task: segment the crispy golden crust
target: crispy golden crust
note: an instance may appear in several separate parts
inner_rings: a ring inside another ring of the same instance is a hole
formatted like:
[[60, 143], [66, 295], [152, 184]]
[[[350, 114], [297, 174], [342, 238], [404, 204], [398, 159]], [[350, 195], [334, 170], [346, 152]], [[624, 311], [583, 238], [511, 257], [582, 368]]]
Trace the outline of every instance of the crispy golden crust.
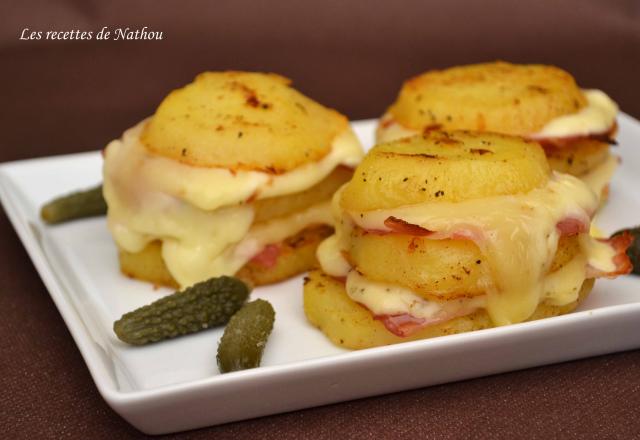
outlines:
[[589, 172], [604, 162], [608, 157], [610, 148], [608, 144], [604, 142], [585, 138], [573, 142], [568, 146], [561, 148], [545, 148], [545, 150], [549, 164], [552, 169], [563, 173], [567, 173], [578, 177]]
[[[316, 248], [321, 241], [333, 233], [333, 228], [326, 225], [313, 225], [286, 239], [279, 247], [279, 255], [274, 266], [266, 267], [254, 261], [250, 261], [237, 272], [236, 276], [256, 286], [275, 283], [304, 272], [317, 265], [315, 254]], [[119, 254], [120, 267], [122, 272], [129, 277], [152, 283], [156, 285], [174, 288], [179, 287], [167, 268], [161, 256], [161, 245], [160, 241], [153, 241], [143, 251], [136, 253], [130, 253], [120, 249]]]
[[[389, 332], [380, 321], [374, 319], [371, 313], [365, 308], [352, 301], [346, 294], [344, 284], [316, 269], [312, 271], [305, 280], [304, 293], [304, 309], [308, 320], [326, 334], [333, 343], [343, 348], [360, 349], [392, 344], [489, 328], [493, 327], [490, 318], [484, 310], [480, 310], [470, 315], [456, 318], [446, 322], [426, 327], [409, 337], [401, 338]], [[528, 320], [533, 320], [565, 314], [574, 310], [580, 302], [584, 300], [593, 287], [593, 279], [588, 279], [583, 284], [577, 301], [563, 306], [540, 305]]]
[[377, 145], [365, 157], [354, 173], [354, 177], [343, 192], [342, 205], [345, 209], [356, 211], [393, 208], [398, 206], [430, 202], [455, 202], [489, 196], [524, 193], [547, 184], [550, 171], [545, 155], [538, 143], [526, 141], [519, 137], [491, 133], [431, 131], [425, 134]]
[[348, 182], [353, 174], [353, 170], [339, 165], [336, 169], [320, 182], [308, 189], [297, 193], [257, 200], [253, 202], [255, 213], [254, 222], [257, 223], [267, 221], [274, 218], [286, 216], [310, 207], [322, 200], [330, 200], [333, 195], [344, 183]]
[[161, 256], [161, 241], [153, 241], [141, 251], [136, 253], [131, 253], [119, 248], [118, 254], [121, 272], [131, 278], [147, 281], [158, 286], [164, 286], [178, 289], [180, 287], [168, 270]]
[[[586, 99], [570, 74], [553, 66], [537, 65], [517, 65], [501, 62], [496, 62], [450, 68], [442, 71], [430, 71], [409, 80], [403, 86], [397, 100], [387, 111], [392, 120], [381, 122], [377, 132], [379, 138], [391, 139], [398, 136], [407, 136], [402, 132], [385, 131], [386, 124], [396, 123], [403, 128], [418, 131], [435, 129], [460, 129], [496, 132], [527, 136], [538, 131], [552, 119], [578, 111], [586, 105]], [[579, 177], [598, 166], [606, 157], [609, 151], [608, 143], [596, 139], [578, 138], [568, 142], [560, 148], [545, 148], [550, 167], [554, 170], [574, 175]]]
[[145, 128], [141, 138], [144, 145], [152, 152], [186, 164], [204, 167], [223, 167], [231, 169], [258, 170], [276, 174], [288, 171], [304, 164], [318, 161], [330, 151], [332, 142], [337, 135], [349, 129], [346, 117], [313, 101], [290, 87], [290, 81], [280, 75], [242, 72], [206, 72], [197, 76], [194, 82], [169, 94], [163, 101]]
[[264, 285], [278, 282], [307, 271], [313, 267], [318, 265], [315, 254], [318, 244], [333, 233], [333, 228], [326, 225], [318, 225], [309, 227], [287, 239], [280, 246], [280, 252], [275, 266], [271, 267], [265, 267], [254, 261], [250, 261], [236, 274], [237, 278], [250, 280], [255, 285]]
[[396, 101], [388, 110], [395, 120], [405, 127], [419, 131], [436, 126], [444, 130], [465, 129], [523, 135], [537, 132], [548, 122], [556, 117], [576, 112], [586, 105], [586, 99], [571, 75], [565, 71], [556, 67], [544, 65], [519, 65], [503, 62], [493, 62], [426, 72], [405, 82]]

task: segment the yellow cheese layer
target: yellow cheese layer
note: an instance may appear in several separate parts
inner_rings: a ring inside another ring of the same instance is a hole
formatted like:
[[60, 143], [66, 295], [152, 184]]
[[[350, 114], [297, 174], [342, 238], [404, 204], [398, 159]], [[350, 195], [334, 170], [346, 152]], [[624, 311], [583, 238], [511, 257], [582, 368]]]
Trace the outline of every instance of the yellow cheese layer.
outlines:
[[341, 246], [341, 243], [337, 233], [324, 240], [318, 247], [316, 254], [321, 264], [323, 271], [327, 274], [336, 277], [346, 277], [351, 269], [351, 266], [344, 256]]
[[[451, 300], [439, 301], [429, 300], [404, 287], [370, 280], [353, 269], [349, 269], [346, 273], [346, 292], [351, 299], [363, 305], [375, 315], [395, 315], [408, 314], [414, 317], [430, 320], [445, 320], [472, 313], [479, 308], [486, 308], [487, 297], [483, 295], [470, 298], [459, 298]], [[543, 284], [543, 294], [540, 302], [556, 306], [562, 306], [576, 301], [581, 287], [585, 279], [587, 260], [585, 254], [579, 254], [560, 269], [544, 277]], [[318, 252], [327, 256], [327, 250]], [[323, 257], [322, 264], [326, 263], [327, 259]], [[611, 249], [608, 245], [603, 247]]]
[[[560, 221], [571, 218], [586, 222], [598, 203], [597, 197], [583, 182], [572, 176], [554, 172], [546, 186], [524, 194], [483, 198], [456, 203], [432, 203], [407, 206], [390, 210], [379, 210], [363, 212], [343, 212], [332, 245], [320, 245], [318, 256], [321, 266], [334, 276], [344, 276], [344, 260], [341, 264], [335, 263], [342, 258], [340, 250], [348, 249], [349, 229], [355, 225], [368, 230], [390, 231], [383, 221], [392, 216], [437, 233], [430, 237], [436, 239], [462, 235], [478, 244], [488, 264], [484, 265], [486, 272], [482, 278], [486, 295], [485, 307], [496, 326], [525, 321], [542, 301], [554, 304], [565, 304], [574, 300], [585, 278], [587, 264], [605, 271], [612, 270], [613, 249], [583, 233], [581, 240], [582, 256], [555, 274], [547, 275], [556, 252], [560, 233], [556, 226]], [[334, 207], [340, 203], [340, 191], [334, 198]]]
[[395, 315], [408, 314], [414, 317], [430, 320], [437, 319], [445, 320], [452, 317], [470, 313], [485, 305], [485, 296], [480, 296], [469, 299], [465, 298], [438, 302], [425, 299], [409, 289], [400, 286], [369, 280], [355, 270], [349, 270], [346, 282], [346, 292], [351, 299], [365, 306], [375, 315]]
[[602, 197], [604, 189], [609, 183], [619, 163], [619, 158], [615, 155], [609, 154], [603, 162], [588, 172], [579, 176], [582, 181], [599, 197]]
[[[228, 211], [220, 215], [220, 221], [217, 225], [225, 236], [219, 236], [209, 244], [202, 239], [194, 243], [167, 238], [163, 239], [162, 254], [163, 258], [173, 277], [178, 281], [181, 286], [188, 286], [202, 280], [221, 275], [233, 275], [248, 261], [262, 250], [268, 244], [277, 243], [313, 224], [331, 224], [331, 219], [329, 201], [311, 206], [304, 210], [290, 215], [277, 218], [267, 222], [256, 224], [248, 228], [236, 222], [237, 218], [232, 214], [226, 217]], [[219, 243], [229, 243], [223, 248], [219, 247]], [[246, 207], [235, 207], [240, 210]]]
[[550, 121], [538, 132], [530, 137], [535, 138], [569, 137], [587, 135], [597, 133], [605, 133], [613, 126], [618, 110], [616, 103], [612, 100], [602, 91], [593, 89], [594, 90], [582, 90], [588, 104], [578, 112], [556, 118]]
[[[531, 134], [521, 133], [533, 139], [541, 139], [555, 137], [567, 137], [580, 136], [607, 132], [613, 126], [618, 110], [618, 105], [601, 90], [582, 90], [587, 100], [587, 106], [575, 113], [556, 118], [548, 122], [539, 132]], [[376, 133], [378, 143], [387, 142], [419, 134], [419, 131], [405, 127], [394, 119], [391, 114], [384, 114]]]
[[128, 252], [140, 252], [150, 241], [161, 240], [163, 258], [171, 274], [182, 287], [213, 276], [232, 275], [267, 244], [280, 241], [314, 223], [331, 223], [328, 202], [315, 206], [296, 214], [252, 227], [255, 212], [247, 199], [261, 199], [300, 192], [320, 182], [338, 165], [355, 166], [363, 155], [360, 145], [352, 131], [348, 130], [335, 139], [330, 153], [317, 163], [305, 165], [287, 173], [276, 175], [252, 171], [231, 171], [221, 168], [192, 167], [148, 152], [140, 142], [139, 137], [145, 121], [124, 133], [123, 138], [110, 143], [105, 150], [104, 177], [104, 193], [108, 206], [108, 225], [117, 244]]

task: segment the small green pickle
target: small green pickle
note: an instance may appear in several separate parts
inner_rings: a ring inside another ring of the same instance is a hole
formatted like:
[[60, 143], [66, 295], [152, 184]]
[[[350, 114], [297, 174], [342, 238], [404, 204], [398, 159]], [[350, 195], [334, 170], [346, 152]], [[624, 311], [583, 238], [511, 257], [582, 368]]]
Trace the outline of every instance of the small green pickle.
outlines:
[[232, 277], [223, 276], [198, 283], [184, 290], [164, 297], [150, 304], [123, 315], [114, 325], [113, 329], [118, 338], [124, 342], [134, 345], [143, 345], [168, 339], [204, 330], [208, 328], [225, 324], [242, 306], [248, 297], [250, 290], [242, 281]]
[[217, 361], [220, 372], [225, 373], [258, 367], [269, 336], [272, 331], [275, 318], [275, 311], [268, 301], [258, 299], [243, 306], [230, 320], [220, 341], [217, 354]]
[[107, 211], [107, 205], [104, 199], [102, 189], [102, 184], [97, 187], [82, 191], [75, 192], [55, 199], [45, 204], [41, 210], [41, 217], [47, 224], [55, 224], [76, 219], [95, 216], [105, 215]]
[[636, 275], [640, 275], [640, 226], [636, 226], [636, 227], [624, 229], [616, 232], [612, 235], [615, 236], [620, 235], [626, 232], [633, 236], [634, 240], [628, 248], [626, 252], [633, 266], [632, 274]]

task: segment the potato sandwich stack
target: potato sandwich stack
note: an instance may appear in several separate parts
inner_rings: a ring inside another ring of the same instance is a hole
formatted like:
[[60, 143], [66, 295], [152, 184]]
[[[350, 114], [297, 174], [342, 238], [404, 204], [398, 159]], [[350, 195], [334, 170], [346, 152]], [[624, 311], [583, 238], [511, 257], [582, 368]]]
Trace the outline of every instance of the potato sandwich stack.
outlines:
[[597, 196], [580, 180], [573, 176], [551, 171], [543, 150], [538, 143], [513, 136], [479, 132], [430, 130], [421, 135], [377, 145], [367, 154], [351, 180], [336, 193], [332, 204], [337, 231], [318, 247], [320, 268], [311, 272], [304, 286], [304, 308], [309, 321], [318, 327], [337, 345], [358, 349], [515, 323], [570, 312], [585, 298], [597, 277], [612, 277], [630, 271], [630, 263], [625, 253], [631, 237], [624, 236], [599, 241], [588, 235], [590, 220], [598, 204]]
[[606, 196], [610, 179], [618, 163], [618, 158], [610, 153], [609, 144], [615, 143], [617, 105], [601, 90], [581, 90], [570, 73], [553, 66], [539, 65], [520, 65], [501, 62], [494, 62], [427, 72], [405, 82], [396, 100], [381, 119], [377, 132], [378, 143], [437, 129], [446, 130], [475, 130], [515, 135], [540, 142], [544, 149], [552, 169], [580, 177], [598, 196]]
[[315, 102], [293, 89], [287, 79], [278, 75], [241, 72], [208, 72], [200, 75], [190, 84], [169, 94], [152, 117], [127, 130], [121, 139], [112, 142], [105, 148], [104, 193], [108, 206], [108, 226], [118, 246], [121, 270], [130, 276], [157, 284], [184, 287], [214, 276], [236, 275], [256, 284], [276, 282], [306, 270], [315, 262], [315, 248], [320, 241], [331, 233], [330, 199], [337, 188], [348, 180], [363, 154], [361, 146], [344, 116]]

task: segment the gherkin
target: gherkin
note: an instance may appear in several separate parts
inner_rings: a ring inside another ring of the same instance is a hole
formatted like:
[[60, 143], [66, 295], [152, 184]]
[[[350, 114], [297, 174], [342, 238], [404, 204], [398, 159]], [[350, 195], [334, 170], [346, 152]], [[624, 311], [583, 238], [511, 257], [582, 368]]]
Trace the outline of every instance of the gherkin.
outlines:
[[270, 303], [264, 300], [258, 299], [245, 305], [231, 318], [219, 343], [217, 358], [218, 366], [221, 373], [229, 372], [258, 367], [269, 336], [273, 328], [276, 313]]
[[208, 328], [225, 324], [241, 307], [248, 297], [250, 290], [242, 281], [232, 277], [223, 276], [198, 283], [184, 290], [164, 297], [150, 304], [123, 315], [119, 320], [114, 323], [114, 332], [120, 340], [133, 345], [143, 345], [200, 331]]
[[76, 219], [94, 216], [105, 215], [107, 211], [107, 205], [103, 196], [103, 191], [102, 184], [98, 186], [84, 191], [78, 191], [52, 200], [44, 205], [41, 210], [41, 217], [46, 223], [55, 224]]

